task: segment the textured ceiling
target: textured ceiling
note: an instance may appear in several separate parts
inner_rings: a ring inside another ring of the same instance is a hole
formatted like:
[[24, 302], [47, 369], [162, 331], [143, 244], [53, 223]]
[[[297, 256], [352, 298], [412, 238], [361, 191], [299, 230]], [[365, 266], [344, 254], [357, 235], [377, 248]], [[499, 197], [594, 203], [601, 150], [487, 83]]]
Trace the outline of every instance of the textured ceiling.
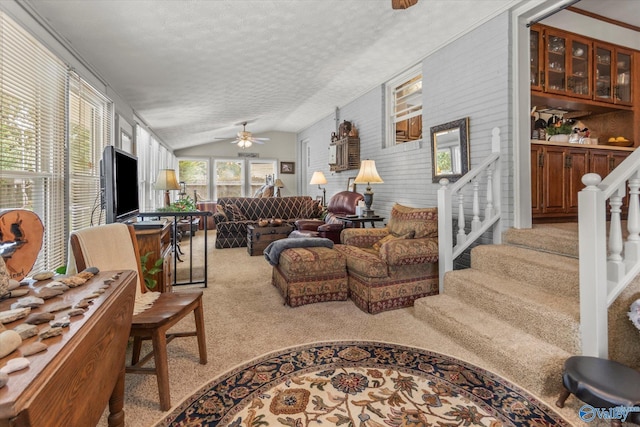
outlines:
[[405, 10], [392, 10], [390, 0], [30, 0], [28, 6], [48, 23], [136, 112], [169, 147], [176, 149], [212, 142], [215, 137], [233, 136], [240, 129], [239, 122], [250, 121], [246, 129], [253, 132], [280, 131], [296, 132], [313, 123], [417, 62], [451, 39], [515, 4], [519, 0], [420, 0], [417, 5]]

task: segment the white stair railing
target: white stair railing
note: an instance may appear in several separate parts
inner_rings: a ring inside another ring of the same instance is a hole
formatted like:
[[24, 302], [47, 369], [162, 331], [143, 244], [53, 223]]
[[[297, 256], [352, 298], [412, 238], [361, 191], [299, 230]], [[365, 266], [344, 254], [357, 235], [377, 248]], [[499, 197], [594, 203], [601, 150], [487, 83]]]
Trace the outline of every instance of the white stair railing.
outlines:
[[[441, 187], [438, 191], [438, 228], [439, 250], [439, 292], [443, 294], [444, 276], [446, 272], [453, 270], [453, 262], [467, 248], [486, 232], [493, 227], [493, 243], [501, 243], [501, 221], [500, 204], [501, 196], [500, 151], [500, 132], [498, 127], [492, 129], [492, 153], [479, 165], [452, 184], [445, 178], [440, 180]], [[480, 219], [481, 206], [480, 183], [483, 178], [486, 179], [486, 193], [484, 199], [484, 220]], [[470, 209], [469, 203], [465, 204], [465, 189], [470, 187], [473, 194]], [[455, 246], [453, 240], [453, 226], [454, 212], [457, 212], [457, 230]], [[465, 208], [472, 213], [470, 229], [466, 230]]]
[[[608, 358], [608, 308], [640, 271], [640, 150], [636, 150], [630, 155], [603, 180], [598, 174], [589, 173], [583, 176], [582, 181], [586, 186], [578, 195], [579, 213], [580, 325], [583, 355]], [[629, 203], [627, 219], [628, 236], [624, 239], [622, 230], [621, 209], [627, 186], [629, 190]], [[607, 240], [607, 202], [610, 206], [609, 235]]]

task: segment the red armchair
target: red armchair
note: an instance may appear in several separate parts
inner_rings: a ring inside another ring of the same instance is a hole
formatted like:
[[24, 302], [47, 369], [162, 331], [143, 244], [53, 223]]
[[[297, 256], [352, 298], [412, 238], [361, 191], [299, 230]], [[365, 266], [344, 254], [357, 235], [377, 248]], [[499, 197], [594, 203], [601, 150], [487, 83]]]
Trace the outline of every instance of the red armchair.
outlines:
[[310, 220], [298, 220], [295, 224], [297, 230], [304, 234], [327, 238], [331, 239], [334, 243], [340, 243], [340, 234], [345, 224], [336, 217], [350, 215], [354, 215], [359, 201], [364, 199], [363, 195], [356, 192], [348, 191], [342, 191], [332, 196], [327, 207], [327, 213], [324, 220], [308, 219]]

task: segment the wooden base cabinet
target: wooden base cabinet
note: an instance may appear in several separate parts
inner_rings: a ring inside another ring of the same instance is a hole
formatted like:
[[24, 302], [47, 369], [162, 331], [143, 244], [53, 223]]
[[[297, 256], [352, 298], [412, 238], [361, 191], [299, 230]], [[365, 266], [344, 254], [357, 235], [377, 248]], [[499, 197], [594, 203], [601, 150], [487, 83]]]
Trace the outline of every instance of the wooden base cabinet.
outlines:
[[163, 258], [162, 271], [152, 276], [157, 282], [156, 287], [151, 290], [162, 292], [171, 292], [173, 280], [173, 256], [171, 244], [171, 240], [172, 222], [167, 222], [162, 228], [146, 229], [136, 229], [136, 236], [139, 248], [139, 252], [141, 256], [149, 252], [152, 252], [147, 261], [147, 268], [151, 268], [157, 259]]
[[572, 147], [537, 144], [531, 144], [531, 155], [532, 215], [534, 219], [557, 220], [576, 219], [578, 212], [578, 194], [584, 187], [582, 177], [587, 173], [598, 173], [603, 179], [629, 155], [631, 151], [618, 151], [603, 149], [596, 149], [578, 146]]

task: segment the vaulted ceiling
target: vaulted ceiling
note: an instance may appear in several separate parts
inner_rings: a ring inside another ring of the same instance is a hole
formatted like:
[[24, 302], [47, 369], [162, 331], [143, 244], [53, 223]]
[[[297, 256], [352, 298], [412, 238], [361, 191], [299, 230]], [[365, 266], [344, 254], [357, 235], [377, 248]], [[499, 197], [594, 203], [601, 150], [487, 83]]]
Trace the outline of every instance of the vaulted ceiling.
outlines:
[[211, 142], [217, 137], [233, 135], [240, 130], [239, 122], [250, 121], [247, 129], [257, 134], [267, 131], [295, 132], [332, 113], [335, 108], [345, 104], [409, 67], [452, 39], [516, 4], [519, 0], [422, 0], [408, 9], [393, 11], [390, 0], [130, 0], [27, 0], [27, 7], [48, 24], [101, 77], [170, 148], [177, 149]]

